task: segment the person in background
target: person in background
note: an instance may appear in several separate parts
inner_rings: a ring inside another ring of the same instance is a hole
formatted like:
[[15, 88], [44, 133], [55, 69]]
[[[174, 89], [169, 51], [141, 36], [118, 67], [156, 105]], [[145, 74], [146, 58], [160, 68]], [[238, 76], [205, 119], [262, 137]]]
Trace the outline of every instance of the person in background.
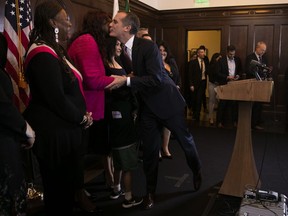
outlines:
[[[126, 86], [119, 87], [121, 88], [106, 92], [106, 106], [105, 110], [109, 126], [109, 140], [111, 143], [114, 168], [114, 190], [109, 197], [112, 199], [116, 199], [124, 193], [121, 189], [121, 178], [122, 176], [125, 190], [125, 198], [122, 204], [123, 208], [130, 208], [138, 205], [142, 203], [143, 199], [135, 197], [132, 192], [132, 171], [138, 168], [137, 141], [136, 129], [134, 121], [137, 116], [137, 103], [136, 99], [132, 93], [130, 88]], [[121, 53], [121, 42], [114, 37], [107, 38], [107, 52], [106, 75], [112, 75], [127, 76], [126, 72], [119, 63], [119, 57]]]
[[[191, 93], [190, 87], [188, 90], [188, 94], [187, 92], [185, 93], [186, 97], [187, 109], [187, 114], [188, 116], [192, 116], [194, 111], [195, 111], [195, 101], [194, 101], [195, 99]], [[191, 52], [193, 51], [191, 50], [190, 60], [189, 60], [186, 69], [187, 67], [186, 71], [187, 69], [187, 74], [189, 74], [189, 67], [188, 67], [191, 61], [195, 60], [196, 58], [197, 60], [197, 52], [195, 51]], [[189, 85], [189, 82], [187, 78], [187, 85]], [[188, 76], [189, 78], [189, 75]]]
[[190, 61], [192, 61], [196, 59], [197, 59], [198, 55], [197, 57], [197, 51], [193, 51], [190, 58]]
[[[38, 161], [43, 185], [45, 210], [47, 215], [73, 215], [74, 200], [80, 179], [81, 160], [82, 130], [90, 126], [93, 121], [91, 113], [86, 111], [86, 106], [82, 86], [82, 76], [68, 60], [65, 50], [58, 42], [67, 40], [72, 25], [66, 12], [56, 1], [44, 1], [36, 7], [34, 17], [34, 27], [31, 32], [29, 45], [25, 60], [25, 76], [29, 84], [31, 92], [31, 99], [27, 108], [24, 112], [24, 116], [29, 123], [34, 128], [36, 135], [35, 144], [33, 149]], [[58, 194], [60, 190], [62, 195]]]
[[[235, 56], [236, 52], [236, 47], [233, 45], [228, 45], [226, 49], [226, 56], [220, 59], [219, 63], [219, 67], [217, 71], [216, 80], [219, 84], [220, 85], [224, 85], [228, 83], [228, 82], [232, 82], [240, 79], [242, 71], [242, 67], [241, 60], [239, 57]], [[218, 105], [217, 114], [217, 119], [216, 117], [217, 125], [218, 127], [222, 128], [223, 126], [224, 119], [227, 112], [230, 114], [230, 119], [233, 123], [235, 127], [237, 126], [238, 110], [238, 105], [237, 101], [229, 100], [220, 100]]]
[[[203, 95], [203, 99], [202, 102], [203, 108], [205, 113], [209, 113], [209, 110], [207, 108], [207, 103], [206, 90]], [[198, 48], [204, 49], [205, 53], [204, 60], [207, 65], [209, 65], [209, 59], [207, 55], [207, 50], [205, 46], [203, 45], [202, 45]], [[207, 82], [206, 85], [207, 87]]]
[[[267, 66], [269, 64], [267, 56], [265, 55], [267, 48], [267, 46], [265, 42], [261, 41], [258, 41], [255, 47], [255, 51], [247, 56], [246, 58], [245, 65], [246, 78], [248, 79], [255, 78], [259, 79], [258, 76], [259, 74], [260, 79], [266, 79], [266, 78], [271, 76], [272, 67], [269, 68], [269, 70], [261, 68], [258, 67], [250, 63], [253, 60], [260, 63], [259, 64]], [[254, 102], [252, 107], [251, 128], [253, 129], [262, 130], [264, 129], [262, 125], [263, 123], [262, 114], [263, 106], [261, 102]]]
[[[180, 89], [180, 83], [179, 72], [175, 59], [172, 54], [167, 44], [163, 41], [162, 41], [158, 43], [158, 47], [161, 55], [165, 70], [170, 78], [172, 79], [179, 89]], [[162, 150], [162, 154], [160, 151], [160, 158], [171, 159], [173, 158], [169, 150], [169, 144], [171, 132], [166, 128], [164, 126], [163, 131], [163, 135]]]
[[201, 108], [203, 101], [203, 95], [205, 94], [207, 82], [208, 65], [207, 61], [204, 60], [205, 54], [205, 50], [201, 47], [197, 49], [197, 59], [193, 60], [189, 62], [188, 73], [189, 88], [191, 93], [192, 101], [193, 118], [194, 118], [196, 122], [200, 122], [200, 114]]
[[137, 33], [136, 36], [142, 38], [143, 35], [145, 34], [149, 34], [149, 29], [144, 27], [140, 27], [142, 28], [139, 28]]
[[[105, 74], [104, 59], [106, 55], [106, 39], [108, 35], [108, 26], [111, 19], [107, 13], [102, 11], [89, 11], [84, 17], [82, 25], [82, 30], [73, 35], [68, 46], [68, 54], [74, 64], [79, 70], [83, 77], [83, 86], [84, 94], [87, 106], [87, 109], [91, 111], [94, 123], [86, 135], [88, 142], [88, 153], [95, 153], [101, 155], [105, 173], [106, 185], [112, 190], [113, 183], [114, 179], [113, 174], [113, 167], [111, 155], [111, 147], [108, 143], [108, 126], [104, 117], [105, 103], [105, 88], [108, 84], [112, 83], [115, 78], [106, 76]], [[87, 199], [88, 209], [90, 205]]]
[[21, 156], [21, 148], [28, 149], [33, 146], [35, 139], [35, 133], [30, 126], [24, 119], [16, 107], [13, 103], [13, 88], [11, 80], [5, 69], [7, 58], [7, 43], [6, 39], [2, 33], [0, 33], [0, 120], [1, 118], [0, 125], [0, 215], [6, 216], [17, 215], [23, 215], [26, 213], [27, 201], [26, 203], [27, 188]]
[[193, 184], [196, 191], [200, 189], [202, 181], [201, 164], [194, 140], [187, 128], [185, 120], [184, 111], [186, 104], [179, 90], [171, 78], [170, 78], [165, 70], [161, 56], [158, 47], [154, 42], [140, 38], [135, 36], [140, 25], [139, 19], [133, 12], [121, 12], [117, 13], [110, 25], [110, 35], [115, 37], [124, 44], [130, 59], [133, 65], [133, 76], [129, 77], [123, 76], [117, 76], [122, 79], [107, 86], [107, 89], [113, 90], [125, 85], [130, 87], [133, 92], [137, 92], [140, 100], [139, 110], [140, 134], [143, 144], [143, 162], [146, 179], [146, 195], [143, 201], [143, 208], [147, 210], [153, 208], [154, 204], [158, 175], [159, 155], [161, 136], [163, 126], [167, 127], [173, 134], [181, 146], [185, 154], [188, 165], [193, 173]]
[[208, 76], [209, 78], [208, 90], [209, 94], [209, 102], [208, 106], [209, 116], [209, 123], [210, 125], [214, 125], [214, 119], [213, 115], [214, 109], [216, 102], [216, 94], [215, 89], [218, 85], [218, 82], [216, 81], [217, 77], [216, 78], [219, 67], [219, 61], [222, 57], [220, 53], [214, 53], [212, 56], [209, 66]]
[[152, 38], [150, 34], [143, 34], [142, 37], [143, 39], [152, 40]]

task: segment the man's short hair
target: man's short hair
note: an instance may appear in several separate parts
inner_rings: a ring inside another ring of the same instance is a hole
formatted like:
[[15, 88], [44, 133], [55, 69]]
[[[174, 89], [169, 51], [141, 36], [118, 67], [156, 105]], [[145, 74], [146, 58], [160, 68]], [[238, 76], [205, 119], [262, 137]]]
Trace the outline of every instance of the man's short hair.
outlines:
[[226, 52], [235, 51], [236, 51], [236, 47], [233, 45], [228, 45], [226, 50], [228, 51]]
[[132, 34], [136, 35], [140, 26], [140, 21], [137, 15], [132, 12], [126, 12], [126, 17], [124, 17], [122, 21], [124, 25], [130, 25], [131, 27], [130, 34]]

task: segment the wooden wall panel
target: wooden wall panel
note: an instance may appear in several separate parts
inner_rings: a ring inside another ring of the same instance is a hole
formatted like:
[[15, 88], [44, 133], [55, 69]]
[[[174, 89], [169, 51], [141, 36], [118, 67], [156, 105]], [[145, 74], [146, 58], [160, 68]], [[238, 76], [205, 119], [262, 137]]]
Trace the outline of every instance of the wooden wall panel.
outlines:
[[[279, 57], [279, 61], [275, 65], [274, 67], [276, 67], [278, 72], [276, 76], [276, 80], [278, 80], [278, 91], [277, 93], [279, 102], [276, 104], [285, 110], [285, 106], [284, 108], [283, 105], [288, 104], [287, 97], [288, 92], [286, 92], [288, 88], [287, 85], [287, 80], [285, 84], [285, 72], [286, 73], [288, 73], [288, 45], [287, 41], [288, 29], [288, 25], [281, 25], [280, 28], [280, 34], [281, 36], [279, 40], [279, 44], [278, 48], [279, 52], [278, 53]], [[286, 74], [287, 77], [288, 75], [288, 74]]]
[[246, 26], [238, 25], [240, 26], [230, 26], [229, 31], [228, 44], [226, 45], [233, 44], [236, 48], [236, 56], [240, 57], [242, 61], [242, 64], [244, 70], [244, 66], [245, 62], [244, 61], [246, 57], [247, 50], [248, 32], [248, 28], [247, 24]]
[[281, 38], [280, 36], [279, 51], [280, 60], [279, 63], [277, 65], [279, 68], [279, 75], [283, 77], [288, 67], [288, 45], [287, 41], [288, 31], [288, 24], [286, 25], [281, 25], [280, 28], [280, 32]]
[[179, 38], [178, 33], [178, 28], [174, 27], [170, 27], [172, 28], [164, 28], [162, 29], [162, 33], [163, 37], [162, 38], [167, 44], [171, 50], [172, 54], [176, 56], [176, 61], [178, 56], [178, 54], [177, 56], [179, 46], [178, 45], [178, 41], [174, 39], [177, 38]]

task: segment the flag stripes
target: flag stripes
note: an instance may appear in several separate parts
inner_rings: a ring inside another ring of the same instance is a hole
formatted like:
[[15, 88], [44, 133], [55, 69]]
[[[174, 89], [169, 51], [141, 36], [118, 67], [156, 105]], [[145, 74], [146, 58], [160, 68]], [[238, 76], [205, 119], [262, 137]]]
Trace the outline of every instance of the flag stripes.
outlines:
[[29, 0], [6, 0], [5, 5], [4, 33], [8, 43], [8, 48], [6, 70], [11, 75], [14, 91], [15, 99], [15, 103], [21, 112], [24, 110], [28, 102], [29, 96], [29, 89], [27, 85], [24, 81], [23, 62], [23, 58], [25, 54], [29, 41], [29, 34], [32, 28], [32, 16], [30, 2]]

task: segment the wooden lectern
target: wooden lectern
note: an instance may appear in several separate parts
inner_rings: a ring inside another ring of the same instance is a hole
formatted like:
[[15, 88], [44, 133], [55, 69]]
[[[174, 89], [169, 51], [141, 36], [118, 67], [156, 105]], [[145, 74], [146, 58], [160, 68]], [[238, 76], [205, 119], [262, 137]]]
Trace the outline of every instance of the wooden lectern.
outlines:
[[251, 122], [252, 104], [254, 101], [263, 102], [269, 102], [270, 100], [273, 88], [273, 81], [258, 81], [254, 79], [244, 80], [231, 82], [226, 85], [219, 86], [215, 89], [219, 98], [225, 100], [235, 100], [239, 101], [239, 109], [237, 131], [234, 148], [228, 169], [221, 187], [219, 191], [220, 194], [229, 195], [239, 197], [243, 197], [245, 189], [260, 187], [260, 182], [255, 163], [251, 135]]

